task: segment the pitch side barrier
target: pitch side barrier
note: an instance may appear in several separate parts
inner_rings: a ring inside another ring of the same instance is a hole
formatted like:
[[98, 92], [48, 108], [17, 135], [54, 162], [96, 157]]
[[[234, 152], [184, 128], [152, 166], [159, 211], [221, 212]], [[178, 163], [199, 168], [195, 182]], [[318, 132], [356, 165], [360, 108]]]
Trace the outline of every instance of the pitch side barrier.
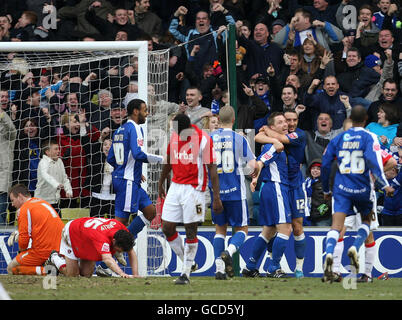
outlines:
[[[374, 232], [376, 244], [376, 253], [373, 271], [373, 277], [376, 277], [387, 271], [390, 277], [402, 277], [402, 227], [382, 227]], [[321, 277], [323, 272], [323, 262], [325, 243], [325, 239], [328, 229], [320, 227], [305, 227], [305, 233], [307, 241], [307, 246], [303, 272], [306, 277]], [[199, 269], [191, 275], [193, 276], [214, 276], [215, 271], [213, 245], [212, 245], [215, 232], [214, 227], [200, 227], [198, 235], [199, 243], [196, 259]], [[10, 248], [7, 244], [7, 240], [13, 229], [0, 230], [0, 274], [6, 274], [6, 269], [7, 265], [16, 254], [18, 250], [17, 244]], [[180, 261], [172, 251], [168, 244], [160, 246], [165, 250], [163, 256], [165, 260], [160, 264], [168, 267], [163, 270], [156, 270], [155, 274], [162, 272], [175, 277], [179, 276], [182, 269]], [[240, 268], [244, 267], [247, 260], [251, 253], [254, 241], [261, 231], [260, 227], [250, 227], [248, 237], [241, 249], [239, 258]], [[291, 236], [289, 244], [281, 261], [281, 267], [287, 273], [293, 273], [295, 266], [295, 258], [293, 240]], [[342, 260], [342, 273], [346, 274], [349, 273], [349, 260], [347, 256], [347, 250], [352, 244], [357, 232], [347, 232], [345, 236], [345, 248]], [[265, 273], [266, 268], [269, 260], [266, 253], [260, 264], [260, 273]], [[364, 246], [361, 247], [360, 254], [360, 266], [364, 269]], [[153, 240], [162, 242], [166, 241], [164, 238], [156, 234]], [[230, 239], [232, 233], [228, 232], [226, 242]], [[184, 235], [184, 229], [178, 228], [180, 234]], [[126, 272], [131, 272], [130, 268], [126, 268]]]

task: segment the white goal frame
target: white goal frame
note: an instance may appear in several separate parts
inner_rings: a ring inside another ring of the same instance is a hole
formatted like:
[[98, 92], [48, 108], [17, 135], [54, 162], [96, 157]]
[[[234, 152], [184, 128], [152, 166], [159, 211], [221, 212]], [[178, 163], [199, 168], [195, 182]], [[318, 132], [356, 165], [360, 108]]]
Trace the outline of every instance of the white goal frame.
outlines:
[[[4, 42], [0, 43], [0, 52], [48, 52], [83, 51], [134, 51], [138, 52], [138, 97], [148, 104], [148, 41], [89, 41], [51, 41], [41, 42], [33, 41], [31, 42]], [[144, 230], [140, 233], [135, 247], [138, 257], [138, 263], [139, 273], [142, 277], [147, 275], [147, 251], [148, 247], [147, 240], [147, 227], [144, 227]], [[144, 124], [144, 141], [146, 147], [147, 145], [147, 123]], [[147, 176], [147, 167], [145, 164], [143, 171], [144, 176]], [[143, 188], [147, 191], [147, 182], [144, 182]]]

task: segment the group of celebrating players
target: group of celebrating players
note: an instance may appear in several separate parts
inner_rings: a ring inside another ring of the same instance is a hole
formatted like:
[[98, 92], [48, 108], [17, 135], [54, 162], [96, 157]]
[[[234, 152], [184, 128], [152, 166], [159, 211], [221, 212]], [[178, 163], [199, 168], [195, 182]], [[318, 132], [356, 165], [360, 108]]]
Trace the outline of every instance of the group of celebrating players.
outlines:
[[[142, 127], [148, 115], [146, 102], [136, 98], [127, 105], [128, 121], [115, 132], [107, 160], [113, 167], [113, 186], [116, 192], [115, 219], [83, 218], [73, 220], [64, 225], [56, 211], [46, 201], [31, 197], [26, 187], [21, 185], [12, 186], [10, 198], [14, 206], [19, 209], [18, 230], [10, 236], [8, 243], [19, 242], [19, 253], [7, 267], [9, 274], [47, 274], [45, 266], [51, 264], [61, 273], [70, 276], [92, 276], [97, 261], [102, 261], [103, 267], [122, 277], [138, 277], [137, 257], [133, 249], [134, 240], [145, 225], [149, 225], [156, 214], [155, 208], [142, 186], [142, 163], [163, 163], [158, 185], [160, 198], [164, 199], [162, 214], [162, 230], [172, 250], [183, 263], [181, 274], [175, 284], [189, 284], [190, 275], [197, 267], [195, 260], [198, 247], [197, 228], [204, 220], [206, 208], [206, 193], [211, 192], [211, 215], [217, 230], [213, 242], [217, 281], [235, 276], [232, 255], [239, 250], [247, 238], [249, 216], [246, 195], [246, 175], [253, 177], [250, 186], [252, 192], [259, 188], [260, 198], [259, 219], [263, 229], [254, 242], [253, 249], [242, 272], [243, 277], [258, 277], [259, 262], [267, 250], [271, 258], [266, 275], [275, 278], [290, 277], [280, 268], [280, 261], [288, 244], [292, 232], [294, 236], [296, 260], [295, 278], [303, 277], [303, 265], [306, 247], [306, 239], [303, 229], [303, 219], [308, 212], [303, 187], [304, 179], [300, 168], [304, 160], [305, 133], [297, 127], [298, 117], [296, 111], [272, 112], [266, 124], [254, 139], [263, 145], [260, 155], [255, 156], [246, 137], [232, 130], [235, 120], [235, 111], [229, 104], [219, 110], [219, 128], [209, 134], [190, 122], [190, 118], [183, 112], [173, 118], [173, 128], [165, 157], [147, 153], [144, 148], [144, 135]], [[348, 251], [352, 266], [359, 270], [358, 250], [370, 235], [370, 227], [375, 197], [372, 186], [373, 176], [390, 197], [394, 191], [385, 178], [383, 168], [389, 158], [383, 155], [377, 137], [364, 129], [367, 110], [357, 105], [351, 112], [352, 127], [339, 135], [330, 142], [322, 157], [322, 180], [325, 197], [333, 199], [333, 219], [326, 241], [323, 281], [334, 281], [334, 251], [340, 235], [344, 231], [345, 217], [362, 215], [355, 242]], [[133, 275], [125, 274], [113, 257], [125, 265], [122, 252], [127, 252]], [[331, 192], [329, 180], [332, 161], [337, 161], [338, 166]], [[227, 226], [234, 227], [235, 232], [225, 246]], [[185, 241], [175, 228], [178, 224], [184, 224]], [[129, 224], [129, 216], [136, 213], [135, 217]], [[166, 194], [165, 189], [167, 179], [169, 187]]]

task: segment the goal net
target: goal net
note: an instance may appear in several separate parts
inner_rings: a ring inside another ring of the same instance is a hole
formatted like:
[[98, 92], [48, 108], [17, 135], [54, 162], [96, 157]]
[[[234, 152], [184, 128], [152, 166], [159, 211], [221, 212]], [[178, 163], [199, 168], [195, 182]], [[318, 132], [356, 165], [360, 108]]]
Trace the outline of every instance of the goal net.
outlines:
[[[83, 216], [114, 217], [114, 195], [111, 180], [111, 168], [105, 161], [113, 132], [127, 119], [126, 105], [131, 99], [139, 98], [147, 102], [150, 115], [144, 129], [147, 152], [163, 155], [167, 129], [167, 112], [157, 103], [168, 99], [168, 83], [169, 50], [148, 51], [146, 41], [124, 41], [96, 42], [18, 42], [2, 43], [0, 50], [0, 134], [1, 160], [0, 167], [0, 273], [6, 273], [6, 266], [19, 250], [16, 244], [12, 249], [7, 244], [8, 234], [16, 228], [16, 210], [12, 207], [7, 192], [10, 186], [19, 183], [26, 185], [34, 196], [36, 189], [43, 190], [40, 196], [58, 208], [64, 222]], [[136, 244], [141, 275], [163, 274], [166, 269], [164, 256], [166, 247], [158, 218], [144, 231], [143, 240], [138, 239]], [[46, 189], [38, 185], [38, 164], [43, 155], [43, 147], [53, 140], [60, 146], [60, 153], [71, 187], [64, 185], [60, 192], [60, 201]], [[144, 165], [145, 182], [143, 186], [147, 191], [153, 203], [157, 204], [157, 186], [161, 165]], [[149, 121], [154, 117], [165, 121]]]

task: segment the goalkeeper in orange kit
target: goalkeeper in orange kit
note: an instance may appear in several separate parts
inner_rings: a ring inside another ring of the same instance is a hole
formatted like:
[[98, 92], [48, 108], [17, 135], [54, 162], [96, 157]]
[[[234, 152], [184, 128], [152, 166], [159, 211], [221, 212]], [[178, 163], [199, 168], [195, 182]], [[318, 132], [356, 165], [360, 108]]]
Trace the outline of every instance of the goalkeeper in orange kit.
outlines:
[[60, 246], [62, 230], [64, 225], [54, 208], [47, 202], [39, 198], [31, 197], [28, 188], [23, 185], [19, 184], [13, 186], [10, 191], [10, 199], [14, 207], [19, 209], [18, 220], [18, 230], [13, 233], [8, 240], [8, 245], [12, 246], [15, 241], [18, 241], [19, 247], [19, 253], [10, 263], [7, 267], [8, 274], [29, 275], [46, 275], [43, 265], [46, 261], [53, 250], [58, 251]]

